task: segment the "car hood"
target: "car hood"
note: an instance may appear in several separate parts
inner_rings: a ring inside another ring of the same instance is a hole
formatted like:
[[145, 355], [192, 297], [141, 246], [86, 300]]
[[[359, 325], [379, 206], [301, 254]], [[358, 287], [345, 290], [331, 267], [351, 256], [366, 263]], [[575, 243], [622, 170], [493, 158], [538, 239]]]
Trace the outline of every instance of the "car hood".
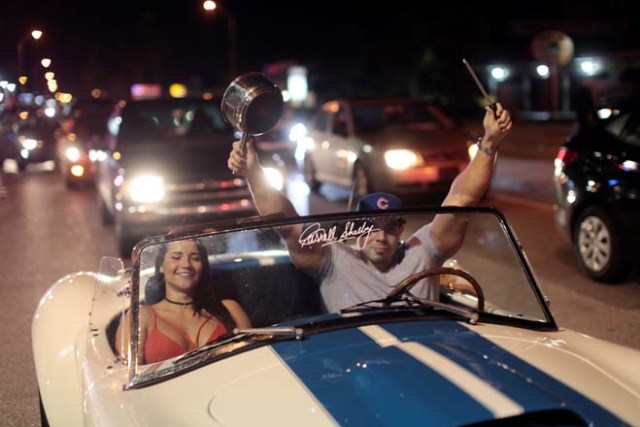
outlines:
[[466, 146], [465, 142], [471, 139], [470, 135], [458, 129], [442, 129], [422, 130], [399, 129], [392, 131], [385, 131], [365, 134], [358, 137], [364, 143], [371, 144], [382, 149], [393, 148], [411, 148], [431, 150], [436, 149], [441, 149], [466, 151]]
[[166, 178], [174, 177], [176, 178], [190, 176], [196, 177], [200, 176], [229, 178], [232, 174], [227, 167], [227, 160], [231, 145], [232, 139], [230, 138], [227, 143], [216, 143], [209, 141], [174, 141], [162, 144], [141, 144], [121, 149], [122, 156], [120, 163], [128, 175], [143, 173], [155, 173], [160, 174]]
[[[605, 425], [619, 425], [621, 421], [611, 410], [595, 403], [607, 400], [607, 390], [619, 396], [632, 394], [593, 362], [575, 354], [566, 346], [542, 340], [539, 332], [529, 334], [521, 329], [488, 327], [489, 338], [461, 323], [437, 321], [398, 323], [322, 333], [297, 341], [282, 342], [236, 356], [242, 368], [221, 387], [215, 387], [226, 374], [216, 380], [196, 374], [211, 391], [208, 413], [221, 425], [252, 425], [259, 419], [267, 423], [296, 420], [302, 425], [310, 425], [319, 418], [327, 418], [341, 425], [408, 425], [420, 420], [425, 425], [463, 425], [536, 412], [558, 417], [557, 411], [570, 411], [589, 421], [596, 421]], [[580, 380], [593, 375], [603, 377], [597, 388]], [[225, 371], [234, 370], [227, 364]]]
[[598, 151], [602, 151], [617, 156], [619, 159], [626, 160], [640, 161], [640, 145], [624, 141], [618, 136], [601, 127], [580, 129], [567, 143], [568, 148], [580, 150], [581, 147], [591, 147], [591, 150]]

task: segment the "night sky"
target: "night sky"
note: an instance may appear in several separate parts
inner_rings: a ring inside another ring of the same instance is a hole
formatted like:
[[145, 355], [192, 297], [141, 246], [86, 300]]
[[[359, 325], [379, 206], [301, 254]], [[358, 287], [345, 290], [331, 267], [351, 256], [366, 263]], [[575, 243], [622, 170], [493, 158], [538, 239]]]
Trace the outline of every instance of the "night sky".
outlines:
[[[381, 80], [420, 64], [445, 77], [448, 67], [459, 67], [462, 56], [474, 61], [530, 57], [531, 22], [541, 26], [572, 21], [577, 42], [588, 36], [582, 33], [582, 22], [605, 22], [608, 30], [589, 36], [589, 45], [577, 43], [576, 50], [607, 50], [614, 44], [621, 49], [640, 48], [639, 24], [631, 1], [610, 0], [603, 10], [604, 3], [571, 0], [541, 1], [528, 3], [499, 0], [490, 2], [456, 1], [422, 3], [404, 1], [379, 4], [360, 1], [279, 1], [225, 0], [237, 20], [238, 71], [260, 70], [267, 62], [293, 60], [315, 65], [327, 73], [334, 72], [348, 78], [361, 78], [364, 69], [371, 78]], [[157, 81], [165, 84], [172, 81], [197, 82], [205, 86], [225, 86], [228, 81], [228, 20], [224, 13], [206, 16], [199, 0], [145, 1], [66, 1], [52, 2], [12, 1], [0, 15], [0, 74], [11, 75], [16, 69], [16, 42], [35, 25], [46, 33], [38, 45], [28, 44], [29, 53], [52, 57], [62, 90], [81, 91], [93, 85], [113, 86], [117, 81], [124, 85], [134, 81]]]

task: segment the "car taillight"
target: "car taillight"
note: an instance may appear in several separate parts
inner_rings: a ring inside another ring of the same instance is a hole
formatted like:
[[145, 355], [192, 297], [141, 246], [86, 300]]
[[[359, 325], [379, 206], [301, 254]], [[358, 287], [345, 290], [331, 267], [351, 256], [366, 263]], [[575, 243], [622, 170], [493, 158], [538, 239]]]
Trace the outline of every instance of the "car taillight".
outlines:
[[558, 152], [554, 161], [554, 167], [560, 167], [565, 166], [575, 161], [578, 157], [578, 153], [565, 147], [561, 147]]
[[631, 171], [636, 172], [640, 170], [640, 164], [637, 162], [631, 160], [619, 161], [618, 159], [614, 158], [609, 158], [609, 163], [610, 161], [611, 165], [621, 170], [626, 171]]

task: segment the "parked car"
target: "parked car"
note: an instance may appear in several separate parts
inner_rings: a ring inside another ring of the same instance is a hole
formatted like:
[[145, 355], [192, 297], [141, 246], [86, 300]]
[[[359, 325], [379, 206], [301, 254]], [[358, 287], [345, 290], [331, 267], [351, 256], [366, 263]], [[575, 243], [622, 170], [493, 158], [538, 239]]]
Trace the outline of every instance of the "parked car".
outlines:
[[554, 178], [557, 206], [555, 217], [557, 227], [574, 247], [579, 266], [586, 276], [603, 283], [615, 283], [626, 279], [633, 267], [640, 264], [640, 105], [636, 103], [617, 103], [615, 107], [602, 106], [598, 115], [607, 119], [598, 121], [591, 126], [584, 126], [568, 139], [559, 150], [555, 160]]
[[[108, 132], [105, 141], [107, 152], [105, 158], [97, 163], [96, 181], [100, 214], [104, 224], [114, 223], [117, 246], [121, 256], [129, 256], [135, 243], [146, 236], [163, 233], [174, 227], [210, 221], [216, 219], [249, 216], [257, 214], [246, 182], [241, 176], [233, 176], [227, 167], [227, 158], [235, 133], [223, 120], [220, 109], [220, 99], [182, 98], [162, 98], [130, 101], [115, 106], [107, 124]], [[270, 175], [277, 175], [278, 169], [270, 171]]]
[[[121, 259], [104, 257], [96, 271], [75, 272], [56, 281], [40, 300], [33, 317], [31, 339], [44, 425], [216, 425], [239, 426], [268, 425], [316, 426], [323, 425], [578, 426], [640, 425], [640, 357], [640, 352], [558, 326], [520, 245], [504, 216], [492, 208], [439, 208], [354, 212], [295, 218], [250, 218], [202, 225], [141, 241], [134, 249], [131, 268], [125, 269]], [[301, 244], [361, 245], [380, 223], [402, 215], [405, 239], [440, 214], [454, 214], [467, 219], [467, 235], [459, 251], [440, 267], [427, 268], [389, 284], [387, 297], [332, 311], [325, 310], [317, 283], [294, 266], [280, 233], [302, 226]], [[164, 244], [196, 238], [206, 249], [203, 264], [219, 298], [236, 300], [248, 315], [253, 328], [236, 329], [190, 351], [153, 363], [142, 363], [138, 357], [145, 347], [138, 325], [149, 304], [165, 304], [155, 261]], [[413, 286], [424, 278], [440, 290], [436, 300], [419, 297]], [[116, 341], [114, 332], [127, 312], [131, 313], [130, 341]]]
[[470, 161], [470, 148], [475, 147], [471, 135], [438, 107], [425, 101], [413, 99], [392, 99], [384, 98], [367, 100], [345, 99], [332, 100], [324, 103], [308, 125], [308, 135], [297, 142], [305, 148], [304, 173], [306, 181], [312, 190], [317, 191], [322, 183], [331, 183], [352, 188], [355, 198], [377, 190], [400, 195], [415, 194], [443, 194], [447, 192], [453, 180]]
[[73, 188], [78, 188], [82, 186], [93, 186], [95, 182], [96, 166], [98, 159], [105, 156], [104, 139], [107, 133], [107, 121], [114, 105], [100, 103], [100, 108], [96, 107], [92, 108], [82, 107], [76, 108], [68, 121], [59, 131], [57, 135], [57, 158], [59, 169], [63, 176], [68, 187]]
[[29, 164], [49, 162], [55, 163], [56, 159], [55, 138], [55, 132], [58, 125], [56, 121], [43, 115], [42, 111], [35, 109], [24, 109], [12, 118], [7, 118], [4, 127], [4, 144], [8, 144], [5, 150], [5, 157], [14, 159], [20, 171], [24, 171]]

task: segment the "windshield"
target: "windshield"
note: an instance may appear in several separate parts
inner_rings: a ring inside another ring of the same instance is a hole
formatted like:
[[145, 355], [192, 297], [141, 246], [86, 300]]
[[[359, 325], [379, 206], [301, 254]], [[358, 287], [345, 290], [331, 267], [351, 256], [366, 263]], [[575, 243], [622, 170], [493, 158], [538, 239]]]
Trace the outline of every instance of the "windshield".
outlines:
[[[323, 319], [331, 319], [331, 328], [356, 316], [364, 316], [370, 309], [401, 311], [403, 305], [418, 304], [431, 310], [451, 306], [450, 315], [463, 314], [459, 320], [502, 321], [530, 322], [532, 326], [554, 324], [522, 254], [503, 219], [497, 212], [486, 208], [451, 210], [442, 211], [438, 215], [456, 215], [467, 224], [463, 243], [454, 256], [444, 259], [434, 252], [429, 239], [430, 228], [438, 211], [418, 212], [406, 211], [396, 214], [358, 216], [354, 213], [303, 218], [299, 224], [292, 220], [266, 221], [261, 225], [235, 225], [231, 230], [217, 229], [192, 234], [183, 231], [175, 235], [145, 240], [133, 269], [135, 276], [132, 282], [133, 304], [139, 304], [140, 339], [148, 338], [153, 331], [149, 319], [167, 336], [181, 346], [174, 356], [179, 356], [207, 343], [226, 339], [239, 329], [294, 325], [304, 332], [304, 325], [313, 323], [315, 329], [322, 328]], [[175, 311], [187, 310], [193, 316], [194, 307], [205, 307], [201, 323], [213, 317], [218, 320], [199, 337], [181, 340], [170, 317]], [[361, 251], [377, 251], [381, 232], [398, 235], [398, 244], [394, 251], [396, 267], [380, 273], [362, 261]], [[219, 305], [196, 306], [199, 298], [221, 301], [231, 315], [231, 327], [227, 324]], [[135, 348], [141, 365], [158, 362], [149, 360], [149, 343], [140, 342]], [[239, 322], [234, 313], [236, 305], [247, 315], [248, 323]], [[314, 271], [304, 259], [305, 254], [316, 261]], [[177, 367], [167, 361], [163, 366], [173, 372]], [[295, 243], [289, 238], [293, 229], [297, 231]], [[406, 280], [418, 272], [423, 276]], [[439, 304], [425, 304], [434, 300]], [[290, 334], [292, 339], [301, 334]]]
[[205, 140], [215, 133], [229, 135], [231, 128], [225, 123], [220, 111], [219, 102], [199, 100], [190, 101], [186, 100], [154, 100], [148, 101], [131, 102], [124, 107], [121, 114], [110, 119], [109, 130], [115, 135], [119, 135], [119, 146], [135, 145], [143, 143], [166, 143], [174, 141], [183, 141], [187, 139], [200, 139]]
[[394, 127], [407, 128], [411, 128], [418, 127], [422, 128], [439, 129], [444, 127], [444, 123], [442, 123], [440, 118], [434, 115], [435, 107], [423, 102], [390, 102], [381, 104], [375, 103], [354, 104], [353, 109], [354, 122], [356, 127], [356, 133], [360, 133], [375, 132]]

